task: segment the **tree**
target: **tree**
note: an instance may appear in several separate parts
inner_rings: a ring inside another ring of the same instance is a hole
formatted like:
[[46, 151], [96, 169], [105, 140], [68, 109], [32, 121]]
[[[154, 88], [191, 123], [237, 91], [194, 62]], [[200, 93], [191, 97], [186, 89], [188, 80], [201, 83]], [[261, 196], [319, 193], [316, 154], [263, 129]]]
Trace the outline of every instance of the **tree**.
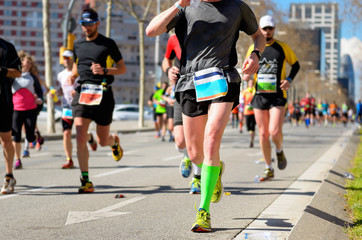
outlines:
[[[51, 86], [53, 85], [52, 76], [52, 66], [50, 38], [49, 10], [50, 8], [49, 5], [49, 0], [44, 0], [42, 1], [43, 7], [43, 35], [44, 43], [45, 65], [45, 78], [47, 86]], [[47, 95], [47, 110], [48, 114], [47, 125], [47, 129], [48, 133], [54, 133], [55, 131], [54, 110], [54, 104], [53, 100], [50, 95]]]
[[145, 29], [144, 24], [150, 11], [152, 3], [155, 1], [153, 0], [146, 1], [144, 0], [126, 0], [128, 1], [115, 0], [115, 2], [122, 10], [126, 12], [137, 20], [138, 24], [139, 38], [139, 49], [140, 57], [139, 55], [140, 63], [140, 73], [139, 82], [140, 86], [139, 91], [139, 120], [138, 124], [139, 128], [144, 127], [144, 105], [145, 83], [145, 58], [144, 39], [145, 33], [144, 35]]

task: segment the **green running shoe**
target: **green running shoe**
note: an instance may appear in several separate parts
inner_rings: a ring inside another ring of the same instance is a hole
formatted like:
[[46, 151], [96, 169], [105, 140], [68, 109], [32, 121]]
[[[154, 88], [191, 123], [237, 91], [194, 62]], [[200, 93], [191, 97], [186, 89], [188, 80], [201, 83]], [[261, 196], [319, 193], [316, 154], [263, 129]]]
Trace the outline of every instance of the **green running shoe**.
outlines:
[[216, 184], [211, 200], [211, 202], [216, 203], [220, 201], [222, 197], [223, 193], [223, 185], [221, 179], [223, 173], [225, 168], [225, 163], [222, 161], [220, 161], [220, 172], [217, 183]]
[[274, 179], [274, 169], [272, 169], [266, 168], [264, 173], [262, 177], [261, 176], [260, 181], [264, 181], [271, 180], [273, 177]]
[[196, 232], [211, 232], [211, 227], [210, 214], [203, 209], [199, 209], [196, 216], [196, 219], [192, 227], [191, 231]]

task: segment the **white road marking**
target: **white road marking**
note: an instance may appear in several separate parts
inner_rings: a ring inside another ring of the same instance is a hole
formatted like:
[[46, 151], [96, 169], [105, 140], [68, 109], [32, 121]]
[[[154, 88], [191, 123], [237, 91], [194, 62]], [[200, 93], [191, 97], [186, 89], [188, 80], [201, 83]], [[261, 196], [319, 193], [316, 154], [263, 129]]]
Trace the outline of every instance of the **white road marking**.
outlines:
[[116, 174], [122, 172], [128, 171], [134, 169], [144, 167], [142, 166], [138, 166], [134, 167], [128, 167], [124, 168], [111, 171], [95, 175], [94, 178], [97, 178], [111, 175]]
[[[29, 190], [27, 190], [25, 191], [12, 194], [2, 195], [0, 195], [0, 200], [3, 200], [8, 198], [15, 197], [20, 195], [24, 195], [28, 194], [32, 192], [36, 192], [47, 189], [54, 187], [56, 185], [54, 185], [47, 187], [37, 188]], [[16, 191], [16, 187], [15, 185], [15, 189]]]
[[176, 155], [178, 156], [173, 156], [162, 159], [162, 161], [170, 161], [176, 159], [180, 159], [180, 161], [183, 157], [183, 155]]
[[[343, 133], [341, 137], [308, 169], [291, 185], [267, 208], [244, 230], [236, 236], [235, 240], [245, 239], [245, 233], [268, 232], [276, 233], [277, 239], [287, 239], [287, 238], [300, 217], [303, 214], [304, 210], [312, 200], [314, 196], [305, 193], [312, 192], [314, 193], [318, 191], [330, 169], [333, 167], [334, 163], [333, 159], [338, 159], [345, 147], [341, 143], [345, 140], [346, 136], [352, 135], [352, 131], [350, 130]], [[277, 224], [273, 225], [269, 223], [284, 221], [286, 226], [281, 226]]]
[[109, 206], [93, 212], [89, 212], [71, 211], [68, 214], [68, 216], [65, 225], [75, 224], [92, 220], [97, 220], [102, 218], [106, 218], [116, 216], [118, 216], [130, 213], [131, 212], [109, 212], [111, 211], [125, 206], [136, 202], [146, 198], [147, 197], [136, 197], [131, 199]]

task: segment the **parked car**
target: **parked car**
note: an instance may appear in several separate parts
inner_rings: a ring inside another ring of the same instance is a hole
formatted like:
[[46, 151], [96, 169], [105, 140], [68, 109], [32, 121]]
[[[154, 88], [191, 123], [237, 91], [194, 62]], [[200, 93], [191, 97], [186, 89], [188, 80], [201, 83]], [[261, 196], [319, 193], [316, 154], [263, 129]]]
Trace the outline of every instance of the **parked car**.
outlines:
[[[116, 104], [113, 113], [113, 120], [138, 120], [139, 116], [139, 106], [136, 104]], [[153, 115], [152, 110], [147, 107], [144, 107], [144, 118], [145, 120], [149, 120], [152, 119]]]
[[[38, 120], [41, 121], [46, 121], [46, 120], [48, 117], [47, 108], [47, 104], [44, 104], [44, 105], [38, 116]], [[55, 107], [54, 112], [54, 117], [55, 121], [60, 121], [62, 116], [62, 111], [59, 107]]]

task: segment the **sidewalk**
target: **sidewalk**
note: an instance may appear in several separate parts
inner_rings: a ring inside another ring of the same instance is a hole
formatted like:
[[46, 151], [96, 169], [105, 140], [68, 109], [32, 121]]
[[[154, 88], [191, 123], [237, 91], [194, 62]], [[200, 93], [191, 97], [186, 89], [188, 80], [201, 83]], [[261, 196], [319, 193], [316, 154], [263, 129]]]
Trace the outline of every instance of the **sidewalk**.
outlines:
[[[130, 120], [128, 121], [113, 121], [111, 125], [111, 133], [126, 134], [138, 132], [149, 131], [155, 131], [154, 128], [154, 124], [152, 120], [145, 120], [144, 123], [144, 127], [140, 128], [139, 129], [138, 123], [139, 122], [134, 120]], [[47, 128], [47, 123], [45, 122], [39, 122], [38, 120], [38, 127], [42, 135], [48, 140], [57, 140], [62, 139], [62, 125], [61, 121], [56, 122], [55, 125], [55, 133], [48, 133]], [[96, 131], [96, 125], [93, 121], [90, 126], [89, 131], [95, 133]], [[72, 135], [75, 136], [75, 128], [73, 125], [72, 131]]]
[[304, 211], [304, 212], [297, 223], [292, 230], [287, 240], [303, 240], [308, 239], [319, 240], [348, 240], [347, 234], [345, 232], [345, 228], [352, 224], [345, 210], [345, 202], [344, 195], [346, 192], [345, 185], [346, 179], [344, 175], [351, 166], [351, 162], [356, 152], [360, 140], [360, 136], [356, 134], [357, 130], [350, 139], [340, 158], [336, 162], [335, 166], [330, 171], [320, 188]]

